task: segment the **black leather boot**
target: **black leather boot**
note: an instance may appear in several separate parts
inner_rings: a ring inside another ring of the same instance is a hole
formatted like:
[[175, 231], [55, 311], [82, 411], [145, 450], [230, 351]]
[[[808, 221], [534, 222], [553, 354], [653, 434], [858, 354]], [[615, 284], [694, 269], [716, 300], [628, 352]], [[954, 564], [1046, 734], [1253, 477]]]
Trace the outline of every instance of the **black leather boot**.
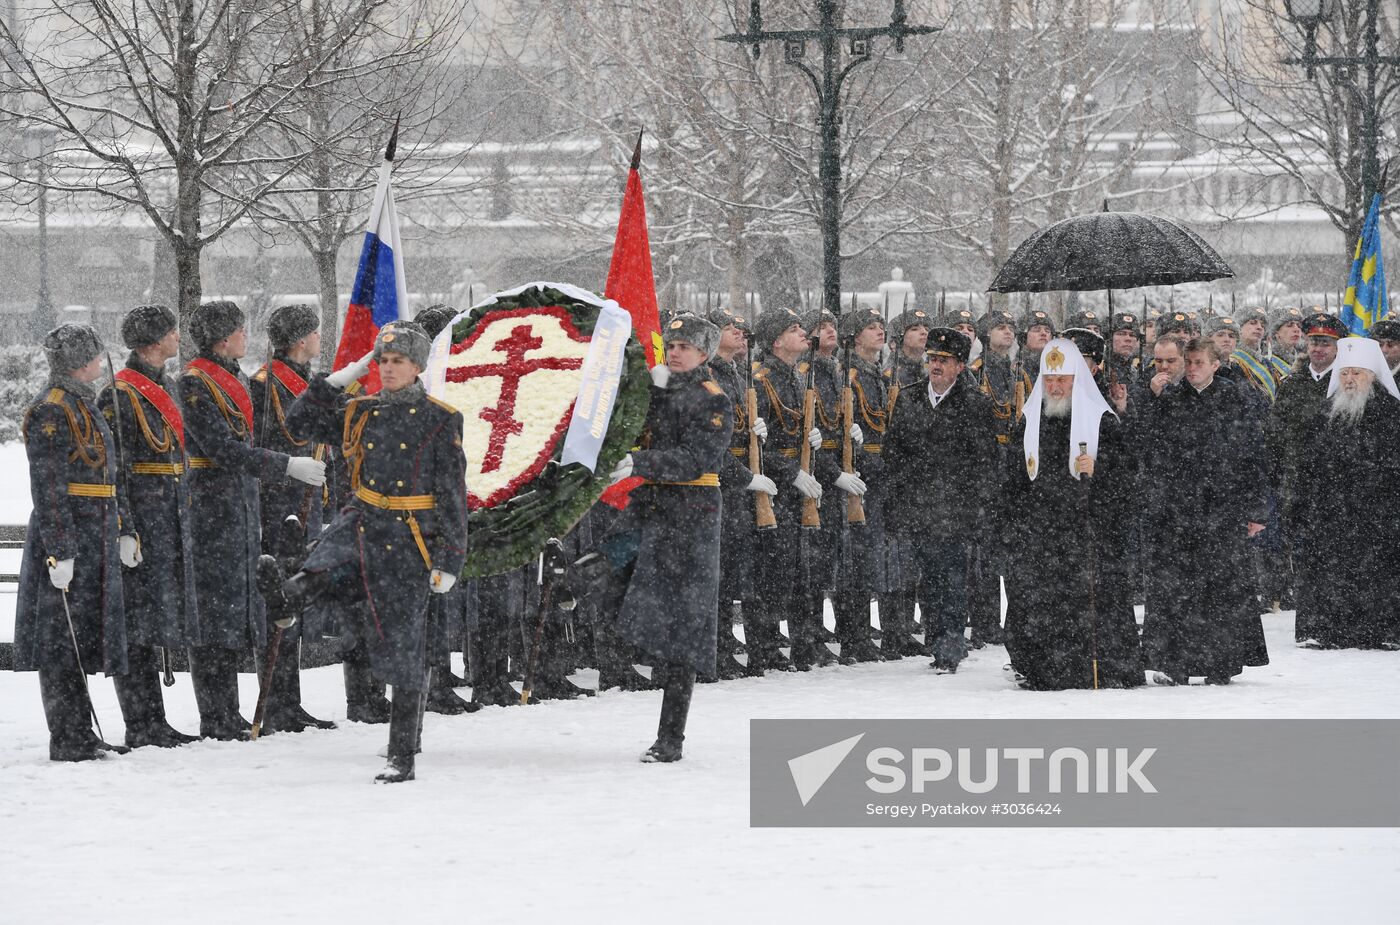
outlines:
[[239, 714], [238, 699], [238, 655], [236, 651], [213, 646], [191, 648], [190, 653], [190, 671], [200, 715], [200, 737], [222, 741], [248, 740], [251, 724]]
[[469, 659], [472, 682], [472, 702], [487, 706], [511, 706], [520, 704], [520, 695], [507, 679], [508, 654], [502, 629], [482, 621], [480, 630], [469, 636]]
[[114, 683], [126, 727], [125, 743], [128, 748], [138, 748], [148, 746], [171, 748], [197, 741], [198, 737], [181, 733], [171, 727], [166, 718], [160, 684], [155, 649], [147, 646], [135, 646], [128, 651], [128, 674], [115, 676]]
[[882, 654], [871, 638], [871, 629], [868, 600], [865, 594], [838, 590], [834, 605], [837, 637], [842, 658], [854, 662], [873, 662], [882, 660]]
[[596, 695], [597, 691], [579, 686], [568, 677], [568, 668], [571, 663], [570, 646], [566, 637], [565, 624], [552, 619], [547, 621], [543, 629], [540, 651], [531, 690], [532, 700], [576, 699]]
[[39, 668], [40, 694], [50, 735], [49, 755], [51, 760], [70, 762], [106, 759], [110, 753], [128, 751], [110, 746], [98, 739], [92, 730], [88, 696], [76, 664], [57, 663]]
[[685, 729], [695, 681], [695, 674], [688, 667], [680, 665], [668, 665], [654, 667], [654, 677], [662, 683], [663, 697], [657, 739], [641, 757], [643, 763], [668, 763], [681, 760]]
[[388, 757], [386, 767], [374, 778], [377, 783], [397, 783], [415, 779], [415, 755], [418, 749], [420, 730], [420, 710], [421, 692], [396, 689], [392, 701], [389, 735]]
[[425, 711], [446, 715], [457, 715], [479, 711], [483, 704], [468, 702], [455, 693], [450, 666], [434, 666], [430, 672], [430, 679], [425, 700]]
[[372, 676], [367, 652], [363, 642], [359, 642], [355, 647], [345, 653], [343, 663], [347, 705], [347, 720], [372, 724], [381, 724], [389, 722], [391, 717], [391, 706], [384, 694], [383, 687], [375, 682]]

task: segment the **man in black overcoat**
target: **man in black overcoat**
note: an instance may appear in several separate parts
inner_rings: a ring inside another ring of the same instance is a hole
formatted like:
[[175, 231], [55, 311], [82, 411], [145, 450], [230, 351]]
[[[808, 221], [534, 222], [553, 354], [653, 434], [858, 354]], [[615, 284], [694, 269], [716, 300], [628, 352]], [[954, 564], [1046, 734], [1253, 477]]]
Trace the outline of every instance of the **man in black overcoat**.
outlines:
[[1185, 380], [1162, 390], [1145, 413], [1148, 440], [1142, 473], [1150, 511], [1144, 536], [1148, 558], [1148, 596], [1143, 627], [1143, 649], [1147, 667], [1159, 673], [1155, 680], [1182, 683], [1199, 676], [1211, 684], [1226, 684], [1246, 666], [1266, 665], [1268, 660], [1253, 582], [1247, 540], [1263, 531], [1267, 496], [1267, 476], [1260, 419], [1252, 412], [1256, 399], [1247, 385], [1216, 377], [1220, 362], [1219, 348], [1210, 338], [1198, 337], [1185, 344]]
[[921, 385], [900, 389], [884, 435], [884, 516], [887, 529], [911, 545], [919, 569], [916, 583], [925, 631], [925, 643], [934, 658], [932, 667], [941, 673], [954, 673], [967, 652], [964, 632], [969, 616], [968, 572], [971, 549], [992, 515], [991, 504], [998, 486], [996, 430], [990, 400], [963, 376], [972, 341], [960, 332], [946, 328], [933, 328], [928, 339], [929, 375]]

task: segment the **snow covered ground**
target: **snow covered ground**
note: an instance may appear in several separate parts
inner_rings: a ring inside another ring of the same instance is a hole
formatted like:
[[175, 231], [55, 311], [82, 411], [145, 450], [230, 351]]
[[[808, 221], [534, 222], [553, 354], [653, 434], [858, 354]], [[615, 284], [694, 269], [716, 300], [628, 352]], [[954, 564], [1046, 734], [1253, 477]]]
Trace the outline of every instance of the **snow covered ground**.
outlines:
[[[749, 829], [747, 726], [752, 717], [1394, 717], [1400, 700], [1400, 656], [1385, 653], [1303, 652], [1291, 646], [1291, 614], [1265, 618], [1274, 662], [1227, 688], [1048, 693], [1016, 691], [1002, 671], [1002, 649], [977, 651], [956, 676], [935, 676], [921, 658], [703, 686], [697, 690], [683, 763], [643, 766], [635, 758], [653, 738], [660, 694], [612, 692], [590, 700], [427, 718], [418, 782], [394, 787], [373, 786], [386, 728], [347, 724], [337, 731], [274, 736], [256, 743], [201, 743], [174, 751], [145, 750], [101, 763], [58, 765], [48, 761], [35, 676], [0, 673], [0, 922], [282, 922], [539, 921], [555, 913], [571, 922], [864, 921], [873, 910], [947, 921], [949, 916], [1054, 922], [1290, 923], [1391, 921], [1400, 873], [1400, 834], [1393, 830], [1244, 829], [1030, 830], [1013, 829], [789, 830]], [[305, 700], [313, 713], [344, 718], [340, 673], [330, 667], [305, 673]], [[186, 675], [167, 696], [174, 725], [194, 731], [197, 713]], [[109, 739], [120, 740], [123, 727], [109, 680], [95, 681], [96, 704]], [[254, 678], [243, 676], [245, 714], [255, 698]]]
[[[145, 750], [99, 764], [50, 764], [35, 675], [0, 672], [0, 924], [141, 921], [368, 923], [541, 921], [555, 913], [573, 923], [866, 921], [873, 911], [946, 921], [949, 916], [1054, 922], [1291, 923], [1392, 921], [1400, 870], [1400, 833], [1394, 830], [1240, 829], [1061, 829], [781, 830], [748, 828], [748, 719], [759, 717], [1388, 717], [1400, 716], [1400, 654], [1302, 651], [1292, 647], [1292, 614], [1265, 617], [1273, 663], [1227, 688], [1048, 693], [1019, 692], [1002, 671], [1003, 649], [976, 651], [955, 676], [935, 676], [922, 658], [699, 687], [682, 763], [644, 766], [635, 759], [654, 737], [660, 694], [612, 692], [590, 700], [427, 718], [418, 782], [395, 787], [372, 786], [387, 728], [345, 723], [338, 731], [274, 736], [256, 743], [201, 743], [175, 751]], [[24, 523], [29, 507], [22, 447], [0, 445], [0, 523]], [[343, 690], [338, 667], [305, 672], [304, 700], [314, 714], [344, 720]], [[173, 724], [196, 732], [197, 713], [187, 674], [166, 695]], [[110, 680], [97, 678], [93, 694], [108, 740], [121, 741], [123, 729]], [[0, 640], [10, 639], [13, 588], [0, 589]], [[241, 677], [245, 716], [256, 699], [255, 678]], [[0, 552], [0, 572], [17, 568], [17, 553]]]

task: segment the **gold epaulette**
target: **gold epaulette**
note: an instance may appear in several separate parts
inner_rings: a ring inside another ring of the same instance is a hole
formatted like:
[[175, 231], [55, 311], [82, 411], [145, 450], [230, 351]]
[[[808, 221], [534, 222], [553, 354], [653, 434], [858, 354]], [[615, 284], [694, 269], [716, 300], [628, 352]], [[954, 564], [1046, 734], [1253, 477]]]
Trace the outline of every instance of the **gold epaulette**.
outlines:
[[48, 394], [45, 399], [46, 403], [57, 404], [64, 404], [63, 400], [65, 393], [62, 388], [54, 387]]
[[972, 361], [968, 368], [974, 373], [980, 371], [984, 364], [983, 358], [979, 356], [976, 360]]
[[702, 386], [709, 392], [714, 395], [720, 396], [725, 394], [722, 388], [717, 383], [712, 380], [702, 380]]
[[798, 363], [796, 368], [798, 373], [802, 374], [806, 374], [810, 368], [810, 361], [802, 361]]
[[759, 380], [763, 380], [767, 378], [769, 374], [769, 369], [766, 367], [758, 367], [753, 373], [753, 378]]
[[450, 413], [456, 413], [459, 409], [445, 402], [430, 395], [427, 395], [428, 400], [438, 406]]
[[252, 377], [252, 381], [265, 382], [267, 377], [267, 372], [265, 368], [260, 370]]

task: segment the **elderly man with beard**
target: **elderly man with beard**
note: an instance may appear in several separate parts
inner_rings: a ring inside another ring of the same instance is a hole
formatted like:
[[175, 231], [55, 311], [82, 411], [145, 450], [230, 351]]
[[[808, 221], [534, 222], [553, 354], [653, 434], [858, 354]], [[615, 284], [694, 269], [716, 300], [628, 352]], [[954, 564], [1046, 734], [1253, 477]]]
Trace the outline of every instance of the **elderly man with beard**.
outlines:
[[1341, 340], [1328, 386], [1324, 417], [1299, 465], [1295, 507], [1296, 543], [1305, 568], [1300, 572], [1298, 619], [1306, 614], [1311, 636], [1301, 644], [1308, 648], [1400, 648], [1400, 630], [1390, 580], [1400, 563], [1400, 527], [1394, 514], [1400, 505], [1400, 459], [1394, 451], [1400, 436], [1400, 392], [1378, 344], [1368, 338], [1348, 337]]
[[1118, 420], [1099, 390], [1076, 342], [1061, 337], [1048, 343], [1041, 356], [1040, 374], [1009, 452], [999, 518], [1012, 574], [1008, 576], [1006, 634], [1011, 663], [1026, 690], [1047, 690], [1136, 686], [1143, 678], [1126, 561], [1121, 552], [1128, 544], [1135, 464]]
[[1249, 411], [1253, 397], [1245, 394], [1246, 386], [1218, 377], [1221, 353], [1213, 340], [1198, 336], [1185, 347], [1185, 382], [1164, 389], [1152, 406], [1147, 425], [1150, 441], [1142, 471], [1148, 495], [1149, 519], [1145, 537], [1149, 557], [1147, 606], [1143, 629], [1143, 654], [1158, 683], [1188, 683], [1191, 677], [1203, 676], [1208, 684], [1226, 684], [1246, 666], [1268, 664], [1262, 626], [1250, 583], [1240, 581], [1250, 557], [1245, 540], [1262, 532], [1265, 518], [1265, 469], [1259, 419]]
[[[1299, 467], [1313, 442], [1315, 430], [1324, 419], [1322, 411], [1330, 374], [1336, 355], [1338, 339], [1346, 335], [1346, 329], [1336, 317], [1320, 312], [1304, 318], [1303, 330], [1306, 334], [1306, 352], [1295, 364], [1292, 371], [1280, 385], [1266, 424], [1265, 432], [1270, 470], [1270, 487], [1279, 505], [1283, 544], [1287, 549], [1303, 526], [1292, 508]], [[1301, 645], [1314, 636], [1306, 609], [1301, 609], [1295, 624], [1295, 639]], [[1294, 546], [1291, 557], [1294, 575], [1300, 585], [1303, 581], [1303, 572], [1309, 569], [1305, 551]]]

